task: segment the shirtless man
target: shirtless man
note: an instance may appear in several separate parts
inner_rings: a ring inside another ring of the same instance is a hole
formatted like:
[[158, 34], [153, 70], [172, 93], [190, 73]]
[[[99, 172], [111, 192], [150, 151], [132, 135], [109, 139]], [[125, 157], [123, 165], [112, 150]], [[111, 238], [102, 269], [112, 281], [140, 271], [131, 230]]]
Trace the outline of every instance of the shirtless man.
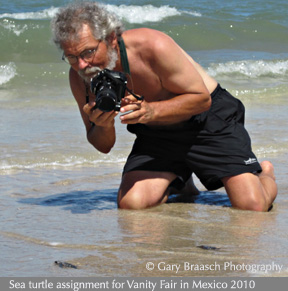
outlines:
[[[229, 94], [168, 36], [161, 32], [144, 28], [124, 31], [122, 24], [117, 18], [96, 3], [88, 3], [71, 4], [60, 10], [52, 21], [52, 28], [55, 43], [63, 50], [63, 57], [71, 66], [69, 78], [72, 92], [77, 102], [86, 128], [88, 141], [100, 152], [108, 153], [115, 144], [116, 136], [114, 123], [115, 117], [120, 115], [121, 123], [127, 125], [127, 129], [137, 136], [131, 153], [126, 162], [118, 195], [118, 204], [120, 208], [131, 209], [142, 209], [166, 202], [171, 185], [181, 189], [190, 178], [193, 171], [208, 190], [214, 190], [224, 186], [233, 207], [245, 210], [266, 211], [270, 208], [277, 194], [273, 165], [267, 160], [259, 164], [251, 149], [250, 139], [244, 127], [244, 108], [241, 102]], [[116, 111], [104, 112], [95, 108], [95, 97], [88, 89], [90, 80], [105, 68], [126, 73], [128, 81], [127, 87], [133, 90], [135, 94], [146, 97], [142, 102], [128, 93], [122, 100], [120, 114]], [[122, 40], [125, 45], [127, 57], [121, 53], [119, 47]], [[85, 102], [87, 93], [89, 102]]]

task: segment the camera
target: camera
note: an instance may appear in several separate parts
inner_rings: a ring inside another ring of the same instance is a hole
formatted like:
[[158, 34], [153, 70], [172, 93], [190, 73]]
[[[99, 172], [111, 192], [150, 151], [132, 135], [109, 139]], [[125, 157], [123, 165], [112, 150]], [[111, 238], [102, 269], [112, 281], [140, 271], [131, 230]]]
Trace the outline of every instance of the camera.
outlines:
[[97, 74], [97, 76], [91, 79], [91, 89], [92, 93], [96, 96], [95, 102], [96, 102], [94, 109], [98, 108], [99, 109], [104, 112], [109, 112], [114, 110], [120, 112], [121, 100], [125, 95], [127, 80], [126, 75], [121, 72], [112, 71], [107, 69], [104, 69]]

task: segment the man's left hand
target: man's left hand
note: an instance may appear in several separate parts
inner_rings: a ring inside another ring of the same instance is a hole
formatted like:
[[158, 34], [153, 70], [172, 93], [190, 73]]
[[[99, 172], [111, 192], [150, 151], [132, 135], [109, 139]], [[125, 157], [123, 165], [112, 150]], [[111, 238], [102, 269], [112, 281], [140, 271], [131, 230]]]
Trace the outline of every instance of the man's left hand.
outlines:
[[152, 121], [153, 121], [154, 116], [154, 112], [153, 108], [150, 103], [146, 102], [145, 100], [139, 101], [134, 97], [131, 95], [129, 95], [124, 98], [123, 98], [120, 111], [123, 115], [120, 116], [121, 123], [124, 124], [134, 124], [139, 123], [146, 124]]

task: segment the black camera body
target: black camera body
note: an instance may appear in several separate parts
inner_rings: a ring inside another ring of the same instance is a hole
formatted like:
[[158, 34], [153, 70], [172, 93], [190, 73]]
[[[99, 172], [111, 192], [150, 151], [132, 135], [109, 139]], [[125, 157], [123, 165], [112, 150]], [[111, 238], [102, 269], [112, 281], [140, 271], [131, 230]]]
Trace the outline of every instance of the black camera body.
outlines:
[[126, 75], [121, 72], [112, 71], [107, 69], [104, 69], [97, 74], [97, 76], [91, 79], [91, 89], [92, 93], [96, 96], [95, 102], [96, 102], [95, 108], [97, 108], [104, 112], [109, 112], [114, 110], [116, 111], [120, 111], [121, 99], [124, 98], [126, 89], [127, 81]]

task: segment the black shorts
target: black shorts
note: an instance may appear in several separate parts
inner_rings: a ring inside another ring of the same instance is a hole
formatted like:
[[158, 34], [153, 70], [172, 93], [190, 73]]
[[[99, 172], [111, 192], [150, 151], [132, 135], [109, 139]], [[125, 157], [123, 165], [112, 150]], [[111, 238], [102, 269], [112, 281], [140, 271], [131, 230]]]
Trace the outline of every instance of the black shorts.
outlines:
[[252, 151], [250, 138], [244, 126], [244, 121], [245, 109], [241, 101], [235, 98], [228, 92], [219, 85], [211, 95], [212, 99], [212, 104], [210, 110], [193, 117], [179, 128], [168, 128], [163, 129], [152, 128], [142, 124], [128, 125], [127, 129], [137, 136], [131, 152], [124, 168], [123, 173], [137, 170], [152, 171], [171, 172], [176, 174], [178, 179], [174, 181], [174, 185], [180, 189], [193, 173], [197, 176], [203, 185], [209, 190], [215, 190], [223, 186], [221, 179], [227, 177], [238, 175], [244, 173], [258, 173], [262, 171], [261, 167]]

